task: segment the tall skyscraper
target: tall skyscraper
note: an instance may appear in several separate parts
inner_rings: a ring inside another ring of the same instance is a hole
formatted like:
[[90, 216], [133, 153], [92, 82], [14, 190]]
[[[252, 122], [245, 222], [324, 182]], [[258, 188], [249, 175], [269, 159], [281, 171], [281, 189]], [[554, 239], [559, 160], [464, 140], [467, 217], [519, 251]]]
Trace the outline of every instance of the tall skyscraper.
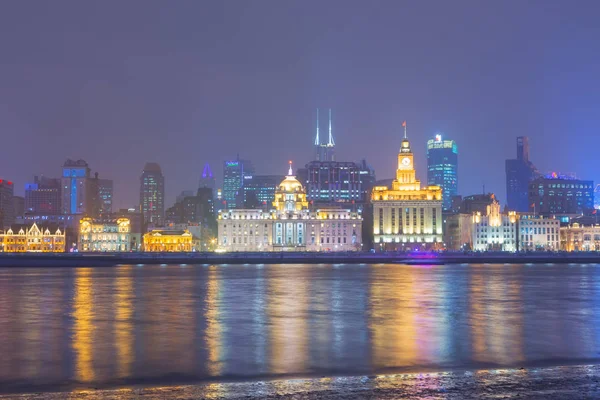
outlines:
[[14, 194], [14, 186], [12, 182], [0, 178], [0, 229], [9, 229], [10, 227], [15, 221], [13, 198]]
[[427, 175], [428, 185], [436, 185], [442, 187], [442, 195], [443, 200], [442, 204], [443, 210], [450, 210], [452, 206], [452, 197], [457, 195], [458, 189], [457, 169], [458, 163], [457, 144], [452, 140], [443, 140], [441, 134], [436, 134], [434, 139], [430, 139], [427, 143], [427, 153], [428, 171]]
[[207, 162], [204, 166], [201, 176], [199, 180], [199, 188], [208, 188], [212, 189], [214, 194], [216, 191], [216, 179], [214, 176], [209, 164]]
[[527, 137], [522, 136], [517, 138], [517, 158], [506, 160], [505, 166], [506, 174], [507, 205], [510, 210], [520, 212], [525, 212], [529, 211], [528, 191], [530, 181], [538, 175], [536, 169], [529, 159], [529, 142]]
[[144, 220], [145, 224], [152, 224], [156, 226], [162, 226], [164, 222], [164, 183], [164, 177], [159, 164], [150, 162], [145, 164], [140, 180], [140, 207]]
[[113, 192], [113, 181], [108, 179], [98, 179], [97, 185], [98, 195], [98, 202], [99, 200], [98, 209], [98, 214], [107, 214], [112, 212]]
[[42, 213], [48, 215], [54, 215], [61, 214], [61, 179], [55, 179], [42, 176], [41, 177], [35, 176], [33, 183], [27, 183], [25, 186], [25, 213]]
[[406, 133], [406, 122], [403, 122], [404, 135], [398, 156], [396, 176], [390, 188], [383, 186], [375, 186], [372, 193], [374, 242], [382, 248], [405, 250], [412, 249], [437, 248], [442, 246], [442, 238], [443, 220], [441, 211], [442, 201], [442, 189], [438, 186], [428, 186], [423, 189], [416, 177], [413, 155]]
[[332, 124], [331, 109], [329, 109], [329, 118], [328, 135], [328, 139], [327, 143], [321, 143], [320, 133], [319, 118], [319, 111], [317, 108], [316, 138], [315, 139], [314, 144], [316, 155], [316, 161], [335, 161], [335, 144], [332, 133]]
[[275, 193], [279, 184], [284, 178], [284, 176], [278, 175], [246, 175], [244, 178], [243, 188], [240, 192], [244, 196], [238, 196], [238, 203], [245, 208], [270, 208], [275, 198]]
[[247, 176], [252, 176], [254, 173], [254, 168], [251, 162], [247, 160], [241, 160], [238, 154], [237, 160], [227, 161], [224, 162], [223, 184], [222, 197], [225, 202], [226, 208], [230, 209], [243, 206], [237, 204], [238, 192], [243, 189], [244, 177]]
[[83, 160], [74, 161], [69, 159], [63, 164], [62, 183], [62, 214], [85, 214], [93, 216], [96, 210], [97, 186], [90, 175], [91, 171], [87, 163]]

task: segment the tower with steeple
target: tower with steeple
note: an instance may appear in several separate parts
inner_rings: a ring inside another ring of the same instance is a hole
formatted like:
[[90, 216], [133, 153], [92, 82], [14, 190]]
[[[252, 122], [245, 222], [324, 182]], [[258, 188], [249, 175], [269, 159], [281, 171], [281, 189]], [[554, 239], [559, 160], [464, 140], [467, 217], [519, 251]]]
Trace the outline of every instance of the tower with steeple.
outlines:
[[402, 140], [397, 158], [397, 165], [396, 176], [390, 187], [382, 186], [375, 186], [372, 192], [374, 241], [382, 248], [393, 250], [408, 250], [438, 248], [442, 248], [442, 189], [438, 186], [428, 186], [422, 188], [420, 180], [416, 179], [416, 171], [414, 167], [414, 156], [407, 136], [406, 121], [402, 125], [404, 129], [404, 136]]
[[314, 144], [316, 155], [316, 161], [335, 161], [335, 142], [333, 138], [332, 129], [332, 112], [330, 108], [329, 110], [328, 140], [326, 143], [321, 143], [320, 135], [319, 130], [320, 130], [319, 121], [319, 109], [317, 109], [316, 138], [315, 139]]

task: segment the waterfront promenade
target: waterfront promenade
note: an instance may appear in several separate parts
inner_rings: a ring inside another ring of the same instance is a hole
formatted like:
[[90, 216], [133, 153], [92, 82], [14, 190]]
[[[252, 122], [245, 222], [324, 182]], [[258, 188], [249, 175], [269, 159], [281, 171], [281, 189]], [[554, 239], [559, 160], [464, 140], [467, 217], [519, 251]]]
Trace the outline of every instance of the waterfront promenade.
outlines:
[[389, 263], [423, 265], [450, 264], [541, 264], [546, 263], [571, 264], [591, 264], [600, 263], [600, 252], [553, 253], [549, 252], [515, 253], [502, 252], [462, 253], [443, 252], [439, 253], [400, 253], [392, 252], [382, 253], [358, 252], [260, 252], [203, 253], [199, 252], [187, 253], [26, 253], [0, 254], [0, 267], [23, 267], [27, 266], [48, 267], [106, 266], [140, 264], [299, 264], [368, 264]]

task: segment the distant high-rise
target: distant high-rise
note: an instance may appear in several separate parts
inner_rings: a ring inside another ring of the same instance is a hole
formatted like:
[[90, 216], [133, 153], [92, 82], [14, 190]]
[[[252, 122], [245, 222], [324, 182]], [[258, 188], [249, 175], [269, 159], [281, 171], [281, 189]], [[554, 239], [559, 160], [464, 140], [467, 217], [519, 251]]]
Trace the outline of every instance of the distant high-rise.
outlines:
[[569, 176], [565, 176], [554, 173], [548, 175], [536, 178], [529, 183], [529, 190], [528, 199], [529, 207], [528, 211], [534, 212], [536, 215], [540, 215], [548, 217], [579, 214], [592, 210], [594, 206], [594, 188], [593, 181], [589, 181], [579, 180]]
[[82, 214], [93, 215], [96, 209], [97, 187], [90, 175], [91, 171], [87, 163], [82, 159], [75, 161], [68, 159], [64, 164], [62, 170], [62, 186], [61, 190], [62, 194], [62, 214]]
[[216, 179], [214, 176], [209, 164], [207, 162], [204, 166], [199, 182], [199, 188], [209, 188], [213, 190], [213, 193], [216, 192]]
[[315, 150], [316, 154], [315, 157], [316, 161], [335, 161], [335, 144], [332, 133], [332, 124], [331, 109], [329, 109], [328, 139], [327, 143], [321, 143], [319, 121], [319, 111], [317, 108], [316, 136], [314, 143]]
[[251, 162], [247, 160], [242, 160], [238, 157], [234, 160], [224, 162], [223, 185], [222, 195], [223, 199], [226, 203], [226, 208], [230, 209], [244, 206], [237, 203], [238, 192], [243, 188], [244, 178], [246, 176], [252, 176], [254, 172], [254, 168]]
[[442, 204], [443, 210], [450, 210], [452, 206], [452, 197], [457, 195], [458, 190], [457, 167], [458, 161], [457, 146], [454, 140], [443, 140], [441, 134], [436, 134], [434, 139], [430, 139], [427, 143], [427, 157], [428, 169], [427, 173], [428, 185], [436, 185], [442, 187], [442, 191], [443, 200]]
[[13, 198], [14, 194], [14, 186], [12, 182], [0, 178], [0, 229], [8, 229], [15, 221]]
[[529, 161], [529, 142], [527, 137], [517, 137], [517, 158], [506, 160], [505, 166], [506, 174], [507, 205], [510, 210], [521, 212], [525, 212], [529, 211], [528, 191], [530, 181], [537, 176], [537, 171], [533, 164]]
[[164, 177], [162, 173], [161, 168], [158, 163], [147, 163], [144, 167], [140, 180], [140, 207], [144, 220], [145, 224], [152, 224], [156, 226], [161, 226], [164, 222]]
[[284, 176], [278, 175], [246, 175], [244, 179], [243, 187], [241, 192], [242, 196], [238, 196], [238, 203], [245, 208], [270, 208], [275, 198], [276, 189], [284, 178]]
[[61, 179], [55, 179], [42, 176], [41, 177], [35, 176], [33, 183], [27, 183], [25, 186], [25, 213], [40, 213], [48, 215], [54, 215], [61, 214]]
[[107, 214], [112, 212], [113, 192], [113, 181], [108, 179], [98, 179], [97, 185], [98, 195], [98, 214]]

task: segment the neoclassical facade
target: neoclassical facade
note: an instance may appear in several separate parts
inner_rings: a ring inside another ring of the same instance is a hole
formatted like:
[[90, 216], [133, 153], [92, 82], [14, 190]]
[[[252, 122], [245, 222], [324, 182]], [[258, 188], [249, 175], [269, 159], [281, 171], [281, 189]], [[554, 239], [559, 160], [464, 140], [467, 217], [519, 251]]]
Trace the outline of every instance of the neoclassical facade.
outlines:
[[0, 235], [0, 252], [12, 253], [19, 252], [65, 252], [65, 233], [58, 229], [53, 233], [47, 228], [46, 229], [40, 228], [34, 223], [31, 227], [25, 228], [20, 228], [16, 232], [11, 228]]
[[143, 235], [144, 252], [191, 252], [193, 249], [193, 235], [187, 230], [153, 230]]
[[292, 173], [291, 163], [288, 174], [277, 188], [272, 210], [241, 209], [221, 210], [218, 216], [218, 248], [222, 251], [355, 251], [361, 250], [361, 232], [362, 216], [359, 212], [340, 208], [328, 208], [310, 209], [306, 197], [305, 189]]
[[398, 154], [396, 176], [391, 187], [381, 186], [375, 186], [372, 193], [374, 243], [382, 249], [407, 250], [418, 248], [442, 248], [442, 231], [443, 227], [442, 212], [442, 189], [438, 186], [421, 187], [421, 183], [416, 177], [416, 172], [414, 168], [414, 157], [408, 140], [406, 136], [406, 125], [404, 122], [405, 134]]
[[561, 250], [570, 252], [577, 251], [600, 251], [600, 225], [590, 225], [586, 226], [578, 223], [573, 223], [573, 224], [566, 226], [560, 228], [560, 246]]
[[131, 224], [129, 218], [119, 218], [115, 220], [96, 220], [87, 217], [80, 220], [78, 247], [80, 252], [127, 252], [131, 250]]
[[515, 212], [511, 211], [507, 214], [500, 213], [500, 203], [494, 198], [492, 204], [487, 206], [487, 211], [485, 215], [480, 212], [475, 212], [472, 217], [473, 225], [471, 229], [472, 233], [472, 248], [476, 251], [504, 251], [513, 252], [517, 251], [518, 229], [518, 219]]

